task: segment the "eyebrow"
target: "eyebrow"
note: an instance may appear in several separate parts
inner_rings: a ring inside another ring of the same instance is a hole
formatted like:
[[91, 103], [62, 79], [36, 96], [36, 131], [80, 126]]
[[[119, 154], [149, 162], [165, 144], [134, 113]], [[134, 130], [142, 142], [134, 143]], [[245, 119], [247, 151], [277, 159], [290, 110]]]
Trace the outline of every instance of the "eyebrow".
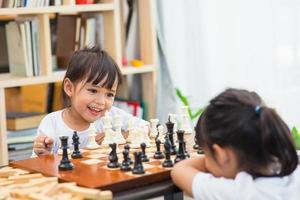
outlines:
[[[97, 85], [92, 84], [93, 87], [100, 88], [104, 88], [106, 87], [104, 87]], [[112, 92], [116, 93], [116, 90], [106, 88]]]

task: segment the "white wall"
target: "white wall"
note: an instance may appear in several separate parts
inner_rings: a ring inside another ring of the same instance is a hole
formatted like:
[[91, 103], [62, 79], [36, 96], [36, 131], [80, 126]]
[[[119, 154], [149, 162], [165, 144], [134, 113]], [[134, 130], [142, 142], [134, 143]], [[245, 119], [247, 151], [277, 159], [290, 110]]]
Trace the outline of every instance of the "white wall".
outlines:
[[257, 91], [269, 106], [274, 107], [290, 126], [296, 125], [300, 128], [300, 19], [300, 1], [295, 0], [186, 0], [165, 0], [160, 2], [164, 16], [160, 18], [163, 30], [165, 42], [165, 51], [169, 69], [174, 85], [182, 89], [184, 93], [190, 96], [194, 106], [203, 106], [215, 95], [228, 87], [236, 87]]

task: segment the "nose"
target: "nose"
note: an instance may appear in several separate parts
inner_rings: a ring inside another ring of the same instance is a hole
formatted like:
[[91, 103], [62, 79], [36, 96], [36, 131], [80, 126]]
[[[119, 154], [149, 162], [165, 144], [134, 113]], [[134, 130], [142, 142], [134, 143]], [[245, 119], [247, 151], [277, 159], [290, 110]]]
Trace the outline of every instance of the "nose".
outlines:
[[105, 106], [105, 95], [101, 94], [99, 94], [95, 100], [96, 103], [102, 107]]

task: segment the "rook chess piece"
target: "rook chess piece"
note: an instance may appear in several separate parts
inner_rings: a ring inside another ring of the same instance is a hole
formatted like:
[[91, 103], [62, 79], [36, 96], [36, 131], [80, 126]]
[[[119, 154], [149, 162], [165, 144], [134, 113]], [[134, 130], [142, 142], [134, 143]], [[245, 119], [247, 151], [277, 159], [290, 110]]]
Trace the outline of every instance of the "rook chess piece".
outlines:
[[112, 149], [109, 155], [109, 158], [108, 158], [110, 162], [107, 165], [108, 168], [117, 168], [121, 165], [118, 163], [118, 159], [116, 150], [117, 146], [116, 143], [112, 143], [114, 144], [109, 144], [109, 147]]
[[76, 131], [74, 131], [74, 133], [72, 137], [73, 142], [72, 144], [74, 145], [74, 149], [72, 154], [71, 155], [71, 156], [73, 159], [82, 158], [82, 155], [79, 149], [79, 143], [80, 145], [79, 138], [79, 137]]
[[179, 146], [179, 148], [175, 159], [175, 163], [176, 163], [187, 158], [186, 157], [184, 146], [184, 140], [183, 138], [184, 132], [183, 130], [179, 130], [177, 131], [177, 135]]
[[135, 157], [134, 166], [132, 172], [134, 174], [143, 174], [145, 173], [141, 158], [141, 154], [142, 156], [141, 152], [134, 152], [134, 159]]
[[68, 170], [72, 170], [74, 167], [70, 160], [69, 161], [68, 155], [68, 151], [67, 153], [68, 147], [68, 136], [62, 136], [60, 137], [61, 143], [61, 147], [63, 152], [62, 156], [62, 160], [60, 162], [59, 167], [58, 165], [59, 170], [64, 170], [62, 171]]
[[141, 147], [142, 151], [141, 158], [142, 162], [148, 162], [149, 160], [149, 159], [146, 154], [145, 150], [146, 148], [146, 144], [145, 143], [141, 143]]
[[155, 158], [153, 159], [160, 159], [164, 158], [164, 154], [160, 151], [160, 146], [161, 142], [158, 138], [156, 141], [156, 147], [157, 149], [153, 157]]

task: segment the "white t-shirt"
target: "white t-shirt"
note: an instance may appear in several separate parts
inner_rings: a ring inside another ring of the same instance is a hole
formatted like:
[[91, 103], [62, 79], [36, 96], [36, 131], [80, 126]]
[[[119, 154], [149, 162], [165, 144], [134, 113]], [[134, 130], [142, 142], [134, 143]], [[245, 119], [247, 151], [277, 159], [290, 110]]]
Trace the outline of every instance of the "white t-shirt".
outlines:
[[[43, 134], [53, 139], [54, 140], [52, 152], [56, 154], [60, 146], [60, 141], [59, 136], [69, 136], [68, 143], [69, 149], [73, 149], [72, 141], [72, 137], [75, 130], [74, 130], [67, 126], [63, 120], [62, 115], [63, 110], [60, 110], [50, 113], [43, 118], [37, 130], [37, 135]], [[112, 117], [118, 115], [122, 116], [122, 130], [127, 131], [129, 119], [133, 120], [134, 126], [143, 127], [150, 124], [146, 121], [133, 116], [118, 108], [112, 107], [109, 112], [109, 115]], [[90, 131], [95, 127], [97, 132], [103, 133], [103, 123], [101, 118], [94, 122], [94, 126], [93, 128], [92, 123], [89, 128], [83, 131], [77, 131], [79, 138], [80, 138], [79, 142], [80, 142], [79, 148], [83, 148], [87, 146], [88, 142], [88, 138]]]
[[280, 178], [281, 177], [262, 177], [254, 179], [249, 173], [243, 172], [238, 173], [235, 179], [217, 178], [212, 175], [212, 174], [200, 172], [193, 178], [192, 191], [194, 199], [199, 200], [256, 200], [295, 200], [300, 199], [300, 168], [299, 165], [291, 175]]

